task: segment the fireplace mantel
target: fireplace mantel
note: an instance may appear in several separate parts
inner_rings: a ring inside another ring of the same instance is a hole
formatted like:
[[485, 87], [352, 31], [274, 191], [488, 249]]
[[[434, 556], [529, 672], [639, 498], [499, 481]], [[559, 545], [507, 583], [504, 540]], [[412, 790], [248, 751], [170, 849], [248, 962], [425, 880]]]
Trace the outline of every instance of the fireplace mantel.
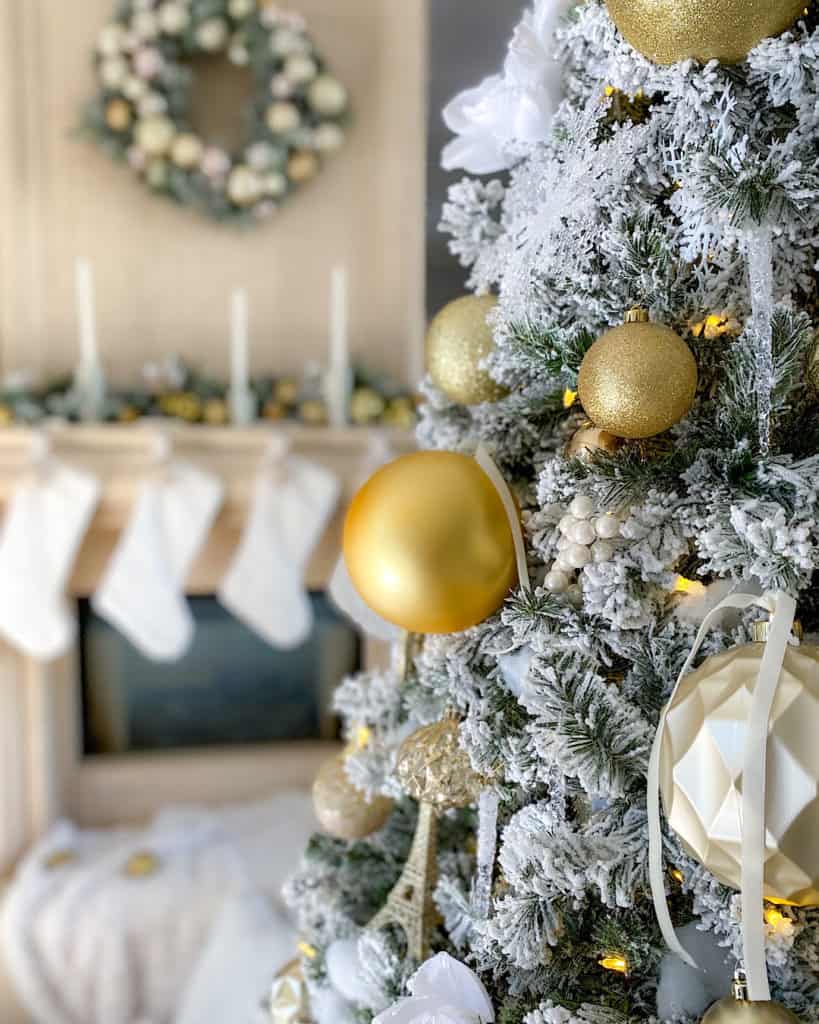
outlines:
[[[169, 802], [218, 802], [255, 798], [284, 787], [309, 784], [328, 750], [325, 743], [301, 743], [203, 752], [82, 758], [81, 744], [78, 653], [46, 664], [35, 662], [0, 643], [0, 861], [6, 868], [59, 817], [67, 816], [83, 825], [100, 826], [142, 819]], [[47, 437], [56, 458], [90, 471], [100, 480], [102, 491], [98, 509], [78, 556], [70, 584], [71, 596], [84, 597], [93, 593], [142, 481], [156, 470], [160, 438], [166, 438], [176, 456], [219, 476], [225, 487], [225, 502], [206, 544], [191, 571], [186, 590], [193, 595], [215, 592], [240, 538], [257, 470], [271, 445], [284, 443], [293, 454], [315, 461], [334, 473], [342, 483], [342, 500], [311, 561], [306, 581], [310, 588], [324, 589], [337, 559], [344, 508], [360, 479], [373, 445], [386, 443], [397, 455], [413, 449], [412, 434], [359, 428], [311, 428], [298, 425], [241, 428], [167, 425], [163, 420], [135, 425], [61, 425], [48, 428]], [[31, 468], [31, 456], [39, 439], [36, 431], [12, 428], [0, 431], [0, 503], [4, 503]], [[369, 645], [365, 657], [371, 664], [384, 655], [377, 645]]]

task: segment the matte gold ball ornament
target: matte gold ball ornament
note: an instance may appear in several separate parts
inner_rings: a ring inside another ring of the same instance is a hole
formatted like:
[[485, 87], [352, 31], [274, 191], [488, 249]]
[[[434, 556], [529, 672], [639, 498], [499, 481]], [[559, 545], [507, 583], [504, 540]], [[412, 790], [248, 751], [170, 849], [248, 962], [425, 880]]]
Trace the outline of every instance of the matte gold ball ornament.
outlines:
[[799, 1020], [794, 1013], [776, 1002], [750, 1002], [747, 997], [747, 989], [742, 982], [736, 982], [734, 988], [734, 995], [719, 1002], [710, 1008], [702, 1019], [701, 1024], [799, 1024]]
[[498, 401], [505, 393], [480, 364], [492, 352], [493, 336], [487, 317], [497, 305], [497, 298], [490, 295], [466, 295], [449, 303], [434, 318], [428, 330], [426, 340], [427, 368], [433, 383], [454, 402], [469, 405]]
[[624, 324], [609, 331], [594, 343], [583, 359], [578, 378], [579, 398], [587, 415], [599, 429], [621, 438], [642, 439], [663, 433], [683, 418], [691, 408], [696, 394], [698, 375], [696, 360], [685, 342], [669, 327], [650, 321], [647, 310], [637, 308], [629, 311]]
[[587, 422], [572, 435], [566, 448], [566, 455], [570, 458], [577, 458], [583, 461], [588, 461], [593, 457], [594, 453], [600, 451], [613, 455], [622, 445], [622, 439]]
[[744, 60], [750, 51], [765, 39], [777, 35], [792, 27], [805, 10], [805, 0], [607, 0], [608, 10], [619, 31], [633, 47], [654, 63], [668, 65], [690, 58], [703, 62], [717, 60], [724, 64], [735, 64]]
[[[749, 715], [766, 644], [761, 642], [741, 646], [709, 658], [683, 681], [669, 707], [662, 740], [660, 784], [667, 820], [687, 851], [723, 883], [739, 891], [741, 884], [742, 838], [742, 774]], [[819, 646], [788, 646], [770, 719], [767, 764], [765, 896], [768, 900], [805, 907], [819, 906], [819, 718]]]
[[346, 566], [359, 595], [380, 617], [413, 633], [458, 633], [485, 620], [499, 608], [516, 579], [516, 562], [512, 531], [502, 499], [489, 477], [471, 456], [439, 451], [424, 451], [404, 456], [381, 468], [354, 497], [345, 522], [343, 548]]
[[349, 780], [345, 768], [346, 754], [339, 754], [328, 761], [321, 767], [313, 786], [313, 803], [315, 812], [322, 829], [333, 837], [349, 841], [363, 839], [378, 831], [385, 825], [393, 810], [393, 801], [385, 797], [377, 796], [370, 799]]

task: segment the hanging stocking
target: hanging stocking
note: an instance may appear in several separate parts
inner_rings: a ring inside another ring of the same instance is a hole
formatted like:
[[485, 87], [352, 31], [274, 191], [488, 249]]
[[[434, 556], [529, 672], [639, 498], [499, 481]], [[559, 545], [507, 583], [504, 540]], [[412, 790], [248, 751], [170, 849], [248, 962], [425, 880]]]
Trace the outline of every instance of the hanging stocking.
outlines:
[[194, 625], [184, 594], [184, 586], [192, 563], [208, 535], [222, 501], [222, 487], [218, 481], [190, 465], [173, 462], [162, 478], [143, 484], [131, 517], [92, 600], [95, 611], [123, 633], [145, 656], [157, 661], [173, 661], [182, 656], [192, 640]]
[[337, 503], [339, 488], [337, 480], [325, 470], [303, 459], [291, 456], [274, 466], [264, 465], [256, 480], [253, 505], [237, 554], [219, 589], [219, 599], [226, 608], [274, 647], [292, 648], [302, 644], [312, 630], [313, 616], [303, 578], [312, 552], [323, 533]]
[[64, 654], [71, 645], [76, 629], [75, 617], [65, 601], [65, 590], [77, 552], [92, 518], [98, 499], [98, 484], [94, 478], [48, 459], [43, 462], [32, 479], [19, 487], [10, 501], [0, 540], [0, 631], [11, 644], [32, 658], [49, 660]]

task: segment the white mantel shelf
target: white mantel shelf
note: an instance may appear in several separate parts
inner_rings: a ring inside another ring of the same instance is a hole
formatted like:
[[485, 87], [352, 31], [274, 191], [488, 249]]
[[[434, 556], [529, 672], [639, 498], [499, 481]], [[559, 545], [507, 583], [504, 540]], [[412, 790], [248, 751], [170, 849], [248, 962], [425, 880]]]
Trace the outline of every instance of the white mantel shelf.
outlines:
[[[191, 594], [212, 593], [227, 567], [244, 523], [256, 472], [271, 443], [284, 440], [292, 453], [314, 461], [337, 475], [343, 487], [339, 511], [314, 555], [307, 576], [308, 587], [319, 588], [326, 583], [337, 553], [344, 506], [358, 484], [372, 443], [383, 439], [398, 456], [414, 448], [412, 432], [385, 429], [310, 427], [294, 424], [260, 424], [245, 428], [178, 425], [173, 421], [147, 419], [135, 425], [62, 425], [49, 427], [47, 432], [55, 457], [95, 475], [102, 484], [102, 496], [93, 522], [77, 560], [71, 583], [71, 592], [78, 597], [92, 593], [131, 508], [140, 483], [155, 471], [158, 437], [167, 438], [175, 455], [220, 477], [225, 488], [225, 500], [205, 548], [192, 568], [187, 588]], [[0, 429], [0, 503], [7, 501], [14, 488], [30, 470], [30, 455], [39, 435], [37, 430], [15, 427]]]
[[[0, 871], [5, 869], [59, 817], [69, 817], [84, 825], [100, 826], [147, 818], [168, 802], [222, 802], [263, 797], [278, 788], [310, 785], [320, 763], [328, 756], [328, 743], [273, 744], [260, 748], [212, 749], [187, 753], [84, 758], [81, 749], [79, 656], [76, 650], [55, 662], [39, 664], [0, 642]], [[338, 508], [308, 567], [306, 582], [309, 588], [324, 589], [337, 560], [346, 505], [362, 479], [373, 443], [384, 439], [397, 456], [415, 448], [412, 433], [361, 428], [313, 428], [292, 424], [262, 424], [244, 428], [176, 425], [173, 421], [146, 420], [134, 425], [49, 425], [48, 436], [56, 458], [95, 474], [102, 486], [100, 503], [77, 559], [69, 587], [72, 597], [92, 594], [128, 516], [141, 482], [157, 471], [158, 436], [167, 436], [176, 455], [218, 476], [225, 486], [225, 502], [185, 587], [191, 595], [215, 593], [240, 539], [256, 474], [273, 440], [284, 439], [292, 453], [319, 463], [338, 476], [342, 494]], [[31, 457], [39, 431], [13, 427], [0, 430], [0, 507], [32, 469]], [[366, 644], [365, 663], [378, 664], [386, 653], [378, 645]]]

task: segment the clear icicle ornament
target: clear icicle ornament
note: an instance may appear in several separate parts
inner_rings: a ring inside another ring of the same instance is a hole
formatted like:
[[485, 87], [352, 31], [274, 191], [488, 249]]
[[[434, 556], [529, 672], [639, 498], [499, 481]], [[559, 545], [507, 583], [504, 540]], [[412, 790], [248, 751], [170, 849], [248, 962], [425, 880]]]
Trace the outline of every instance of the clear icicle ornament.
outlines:
[[477, 919], [487, 919], [490, 911], [494, 865], [497, 847], [497, 827], [499, 804], [499, 796], [493, 788], [487, 787], [481, 793], [479, 799], [479, 818], [477, 852], [477, 864], [472, 897], [473, 909]]
[[752, 311], [752, 325], [757, 351], [759, 437], [762, 453], [766, 455], [770, 452], [772, 397], [774, 374], [772, 323], [774, 305], [772, 235], [770, 226], [761, 225], [748, 232], [747, 254]]

